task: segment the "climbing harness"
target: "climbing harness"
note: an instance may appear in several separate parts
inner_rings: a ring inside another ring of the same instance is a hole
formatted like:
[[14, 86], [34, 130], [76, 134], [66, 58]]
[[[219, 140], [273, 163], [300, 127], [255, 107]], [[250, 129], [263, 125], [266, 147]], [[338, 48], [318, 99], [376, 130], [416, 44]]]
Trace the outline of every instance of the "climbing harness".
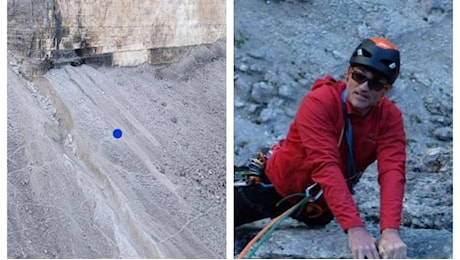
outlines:
[[263, 179], [265, 164], [269, 157], [271, 156], [272, 152], [269, 148], [262, 148], [258, 153], [256, 157], [252, 158], [248, 166], [234, 167], [234, 187], [239, 187], [252, 185], [254, 184], [259, 185], [264, 188], [270, 188], [274, 186], [270, 183], [264, 183]]
[[[305, 189], [305, 193], [296, 193], [286, 196], [279, 201], [274, 207], [279, 207], [282, 203], [291, 199], [295, 197], [300, 197], [307, 198], [307, 202], [301, 208], [300, 206], [298, 211], [293, 212], [294, 215], [291, 214], [294, 218], [299, 220], [304, 219], [312, 219], [317, 218], [323, 215], [324, 211], [322, 207], [314, 203], [319, 200], [323, 193], [322, 189], [321, 189], [317, 183], [313, 183]], [[319, 189], [314, 196], [313, 194], [313, 189], [315, 188]]]

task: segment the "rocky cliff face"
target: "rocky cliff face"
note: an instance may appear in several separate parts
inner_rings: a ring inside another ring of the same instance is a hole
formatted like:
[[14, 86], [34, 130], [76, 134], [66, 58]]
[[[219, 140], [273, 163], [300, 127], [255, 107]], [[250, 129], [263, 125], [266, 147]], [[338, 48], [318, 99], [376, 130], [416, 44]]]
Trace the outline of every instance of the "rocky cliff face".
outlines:
[[190, 46], [213, 42], [225, 36], [225, 14], [226, 8], [224, 0], [212, 1], [201, 0], [193, 1], [177, 1], [173, 2], [166, 0], [157, 1], [145, 0], [98, 0], [94, 1], [74, 0], [50, 0], [42, 1], [8, 0], [8, 49], [19, 58], [22, 74], [32, 78], [40, 75], [50, 68], [72, 63], [93, 63], [126, 66], [138, 65], [144, 63], [158, 64], [163, 63], [170, 63], [176, 61], [190, 50]]

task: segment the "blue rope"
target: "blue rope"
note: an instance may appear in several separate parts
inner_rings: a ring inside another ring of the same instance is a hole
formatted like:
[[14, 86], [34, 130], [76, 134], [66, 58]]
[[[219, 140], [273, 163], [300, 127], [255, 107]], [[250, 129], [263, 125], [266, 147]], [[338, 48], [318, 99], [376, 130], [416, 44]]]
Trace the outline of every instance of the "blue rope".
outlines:
[[352, 183], [351, 177], [354, 175], [355, 171], [355, 167], [353, 154], [353, 138], [351, 122], [350, 118], [348, 115], [346, 107], [346, 89], [344, 89], [341, 94], [343, 111], [345, 124], [344, 128], [345, 130], [345, 135], [347, 143], [347, 162], [348, 160], [347, 167], [348, 185], [352, 193], [353, 193]]

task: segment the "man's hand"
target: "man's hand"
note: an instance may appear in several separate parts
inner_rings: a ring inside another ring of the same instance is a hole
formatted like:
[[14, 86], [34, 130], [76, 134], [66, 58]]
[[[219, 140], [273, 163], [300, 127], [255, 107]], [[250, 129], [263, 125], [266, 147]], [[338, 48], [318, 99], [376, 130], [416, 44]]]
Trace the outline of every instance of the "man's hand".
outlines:
[[407, 252], [407, 247], [405, 243], [400, 239], [398, 229], [384, 229], [382, 233], [381, 237], [378, 242], [378, 248], [380, 256], [385, 259], [392, 258], [397, 258], [399, 259], [406, 258]]
[[373, 236], [363, 227], [356, 227], [348, 229], [349, 245], [354, 258], [357, 259], [362, 259], [366, 258], [371, 259], [378, 259], [380, 258], [375, 245], [375, 240]]

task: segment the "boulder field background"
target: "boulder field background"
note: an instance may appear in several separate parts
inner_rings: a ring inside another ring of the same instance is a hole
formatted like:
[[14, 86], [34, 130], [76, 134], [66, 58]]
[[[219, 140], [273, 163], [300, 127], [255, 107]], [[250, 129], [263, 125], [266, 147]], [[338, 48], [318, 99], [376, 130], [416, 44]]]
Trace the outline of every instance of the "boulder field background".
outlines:
[[[235, 0], [234, 9], [234, 151], [235, 165], [246, 164], [260, 146], [271, 145], [285, 136], [302, 98], [310, 89], [311, 85], [316, 78], [330, 74], [338, 79], [344, 79], [351, 53], [364, 38], [375, 36], [387, 37], [399, 47], [401, 54], [401, 73], [388, 97], [402, 109], [407, 136], [407, 179], [401, 235], [409, 247], [408, 258], [452, 258], [453, 197], [452, 164], [452, 31], [453, 1], [433, 0], [380, 1], [302, 0], [269, 1], [261, 0]], [[352, 256], [348, 248], [347, 237], [335, 221], [320, 230], [310, 230], [294, 221], [288, 220], [279, 227], [258, 251], [254, 257], [267, 258], [348, 258]], [[354, 197], [369, 230], [378, 236], [379, 214], [379, 191], [376, 168], [373, 164], [366, 172], [358, 185]], [[235, 256], [269, 220], [261, 220], [235, 229]]]

